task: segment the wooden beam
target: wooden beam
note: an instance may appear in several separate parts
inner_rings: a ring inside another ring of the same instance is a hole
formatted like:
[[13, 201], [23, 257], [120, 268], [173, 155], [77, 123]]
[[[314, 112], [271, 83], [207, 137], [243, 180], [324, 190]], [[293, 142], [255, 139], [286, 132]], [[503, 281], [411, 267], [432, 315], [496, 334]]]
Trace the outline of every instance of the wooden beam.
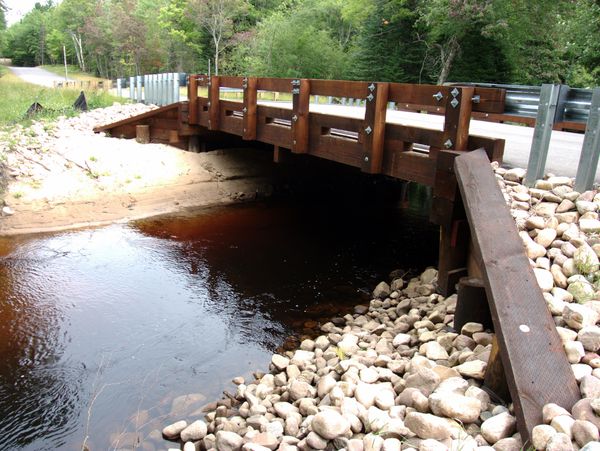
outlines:
[[383, 158], [386, 127], [386, 116], [388, 99], [389, 83], [373, 83], [368, 86], [369, 93], [367, 96], [367, 100], [365, 116], [362, 133], [364, 134], [364, 163], [362, 167], [363, 171], [368, 173], [375, 174], [381, 173], [383, 165]]
[[533, 427], [542, 423], [542, 407], [547, 403], [553, 402], [570, 411], [572, 407], [580, 398], [578, 387], [554, 323], [527, 257], [508, 207], [500, 190], [485, 151], [482, 149], [460, 155], [455, 160], [455, 171], [469, 224], [474, 247], [483, 261], [483, 279], [495, 330], [500, 347], [501, 358], [518, 422], [519, 429], [524, 444], [529, 439]]
[[474, 92], [474, 88], [470, 87], [463, 87], [461, 88], [455, 87], [450, 90], [449, 96], [446, 99], [446, 106], [444, 127], [443, 140], [443, 144], [447, 149], [462, 150], [467, 150], [468, 146], [470, 120], [472, 109], [472, 99]]
[[216, 76], [212, 76], [209, 87], [209, 104], [208, 102], [209, 109], [208, 111], [209, 115], [208, 122], [208, 126], [209, 130], [219, 130], [220, 104], [220, 77]]
[[257, 79], [254, 77], [249, 77], [244, 79], [243, 84], [244, 93], [243, 108], [244, 119], [243, 126], [243, 140], [255, 140], [257, 131]]
[[292, 126], [292, 133], [293, 137], [292, 146], [292, 152], [297, 153], [307, 153], [309, 150], [309, 113], [310, 91], [311, 90], [310, 81], [306, 79], [292, 80], [293, 107]]
[[136, 125], [136, 140], [137, 142], [142, 144], [146, 144], [150, 143], [150, 126], [148, 125]]
[[188, 85], [188, 100], [189, 104], [188, 115], [188, 124], [198, 125], [198, 84], [196, 76], [190, 74]]

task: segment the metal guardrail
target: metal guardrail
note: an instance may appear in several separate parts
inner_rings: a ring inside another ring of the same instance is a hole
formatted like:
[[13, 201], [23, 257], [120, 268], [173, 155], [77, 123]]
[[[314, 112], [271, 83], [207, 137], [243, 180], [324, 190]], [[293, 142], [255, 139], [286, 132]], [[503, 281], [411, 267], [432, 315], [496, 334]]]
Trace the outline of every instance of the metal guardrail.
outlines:
[[[453, 82], [449, 85], [469, 86], [504, 89], [506, 91], [505, 108], [504, 114], [532, 118], [537, 117], [539, 103], [542, 88], [538, 86], [513, 85], [486, 83], [457, 83]], [[588, 120], [592, 96], [592, 89], [572, 88], [566, 85], [557, 85], [560, 89], [557, 121], [568, 121], [584, 123]]]
[[162, 106], [178, 102], [180, 101], [180, 88], [187, 86], [187, 73], [163, 73], [161, 74], [150, 74], [125, 78], [120, 78], [116, 80], [117, 95], [120, 97], [128, 97], [135, 102], [140, 102]]

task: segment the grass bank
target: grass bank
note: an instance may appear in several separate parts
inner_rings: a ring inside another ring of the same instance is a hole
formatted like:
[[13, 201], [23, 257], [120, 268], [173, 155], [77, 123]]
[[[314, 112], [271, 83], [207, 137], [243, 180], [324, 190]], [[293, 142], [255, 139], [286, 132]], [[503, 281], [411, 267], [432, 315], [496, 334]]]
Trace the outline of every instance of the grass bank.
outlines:
[[[29, 125], [32, 119], [40, 120], [41, 119], [52, 120], [62, 115], [67, 116], [75, 116], [78, 112], [72, 105], [80, 93], [80, 89], [56, 89], [39, 86], [24, 82], [13, 74], [6, 67], [0, 66], [0, 128], [16, 124]], [[89, 108], [91, 109], [109, 106], [118, 101], [124, 101], [103, 91], [90, 91], [85, 92]], [[32, 116], [27, 116], [27, 110], [35, 101], [43, 106], [43, 110]]]
[[[67, 66], [68, 74], [68, 78], [79, 81], [93, 81], [91, 82], [107, 81], [106, 79], [100, 78], [86, 72], [83, 72], [79, 70], [78, 66], [69, 65]], [[64, 77], [65, 73], [65, 69], [63, 65], [44, 65], [40, 67], [57, 75]]]

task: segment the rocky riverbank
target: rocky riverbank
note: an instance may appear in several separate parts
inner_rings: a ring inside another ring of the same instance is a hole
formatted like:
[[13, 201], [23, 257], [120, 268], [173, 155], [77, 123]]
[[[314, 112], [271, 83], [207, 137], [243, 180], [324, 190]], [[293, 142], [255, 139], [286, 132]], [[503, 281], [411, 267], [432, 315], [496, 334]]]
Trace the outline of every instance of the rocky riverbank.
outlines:
[[116, 104], [108, 108], [98, 109], [70, 118], [61, 118], [54, 122], [33, 122], [30, 127], [14, 126], [0, 131], [0, 168], [4, 164], [4, 186], [0, 180], [0, 215], [0, 235], [7, 235], [56, 230], [136, 219], [178, 211], [186, 207], [206, 206], [234, 202], [244, 198], [253, 198], [256, 192], [264, 193], [270, 190], [271, 162], [268, 155], [248, 149], [233, 149], [198, 154], [159, 144], [142, 145], [132, 140], [125, 140], [93, 133], [93, 128], [145, 112], [154, 107], [141, 104]]
[[554, 321], [581, 391], [582, 400], [569, 412], [556, 405], [545, 405], [543, 413], [544, 423], [533, 430], [532, 443], [523, 443], [516, 429], [516, 419], [511, 405], [503, 405], [481, 388], [494, 335], [476, 323], [468, 323], [458, 332], [452, 328], [457, 296], [445, 298], [436, 293], [437, 271], [430, 268], [416, 278], [405, 280], [393, 273], [388, 283], [382, 282], [375, 289], [370, 304], [356, 306], [355, 313], [322, 325], [322, 335], [301, 342], [299, 349], [273, 355], [268, 373], [257, 373], [254, 380], [235, 379], [236, 392], [206, 407], [204, 418], [185, 418], [164, 428], [163, 437], [175, 441], [186, 451], [199, 449], [237, 451], [349, 449], [353, 451], [444, 450], [509, 450], [532, 449], [558, 451], [599, 449], [600, 403], [600, 297], [599, 286], [600, 222], [598, 218], [600, 195], [595, 191], [580, 193], [573, 191], [571, 178], [549, 176], [530, 189], [520, 184], [525, 171], [519, 169], [507, 170], [493, 166]]

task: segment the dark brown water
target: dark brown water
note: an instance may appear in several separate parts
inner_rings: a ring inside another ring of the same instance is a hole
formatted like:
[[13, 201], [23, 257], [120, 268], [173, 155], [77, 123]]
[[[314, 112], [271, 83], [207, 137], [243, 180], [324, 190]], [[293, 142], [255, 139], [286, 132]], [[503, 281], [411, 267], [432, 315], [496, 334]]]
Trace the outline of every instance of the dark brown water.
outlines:
[[[180, 217], [169, 217], [132, 224], [40, 236], [0, 240], [0, 449], [53, 450], [99, 449], [167, 449], [155, 432], [170, 421], [187, 417], [200, 406], [217, 398], [224, 389], [233, 390], [230, 379], [267, 366], [271, 352], [291, 334], [303, 334], [306, 320], [321, 320], [361, 302], [361, 289], [368, 290], [395, 268], [421, 268], [437, 262], [437, 230], [426, 222], [426, 194], [416, 191], [407, 209], [370, 197], [361, 202], [269, 202], [206, 210]], [[177, 412], [171, 411], [174, 398], [188, 394], [200, 399]]]

